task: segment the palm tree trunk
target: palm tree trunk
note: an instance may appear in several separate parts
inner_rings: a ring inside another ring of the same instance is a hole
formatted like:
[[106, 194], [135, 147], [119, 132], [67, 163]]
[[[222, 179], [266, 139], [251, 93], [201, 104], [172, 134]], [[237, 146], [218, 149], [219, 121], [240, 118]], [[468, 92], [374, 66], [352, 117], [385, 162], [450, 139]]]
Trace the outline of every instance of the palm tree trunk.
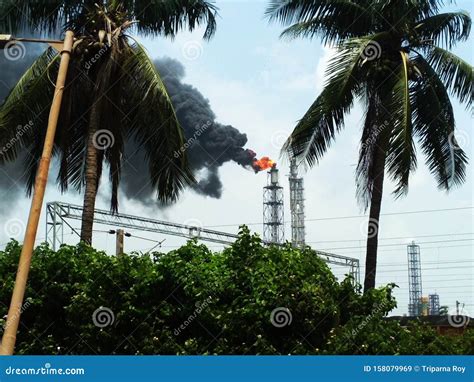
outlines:
[[377, 148], [377, 155], [375, 159], [374, 169], [375, 175], [372, 191], [368, 227], [367, 244], [366, 260], [364, 286], [364, 293], [373, 288], [375, 288], [376, 274], [377, 259], [378, 241], [379, 223], [383, 192], [383, 186], [385, 171], [386, 153], [383, 147], [378, 145]]
[[94, 137], [97, 130], [96, 123], [97, 114], [96, 107], [93, 105], [90, 116], [91, 120], [89, 129], [87, 147], [85, 170], [85, 187], [82, 218], [81, 235], [81, 241], [82, 241], [90, 245], [92, 242], [93, 222], [96, 198], [98, 187], [98, 176], [97, 172], [98, 164], [98, 150], [95, 145], [95, 139]]

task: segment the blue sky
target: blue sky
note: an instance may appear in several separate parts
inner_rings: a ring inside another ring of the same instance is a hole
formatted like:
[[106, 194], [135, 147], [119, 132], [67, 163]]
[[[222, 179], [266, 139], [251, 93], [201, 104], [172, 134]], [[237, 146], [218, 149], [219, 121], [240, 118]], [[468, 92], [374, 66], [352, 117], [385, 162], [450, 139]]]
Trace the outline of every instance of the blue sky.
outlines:
[[[264, 17], [266, 2], [252, 1], [217, 1], [220, 16], [216, 36], [209, 42], [201, 41], [202, 31], [182, 33], [174, 40], [140, 38], [153, 58], [168, 56], [181, 61], [186, 69], [186, 81], [199, 89], [209, 100], [219, 122], [232, 125], [248, 135], [248, 146], [259, 154], [279, 158], [281, 144], [323, 87], [325, 65], [331, 53], [330, 49], [322, 46], [318, 40], [281, 41], [278, 37], [283, 28], [276, 24], [270, 26]], [[454, 308], [456, 300], [466, 303], [465, 310], [474, 316], [472, 239], [473, 227], [472, 209], [459, 210], [383, 216], [381, 221], [378, 284], [395, 281], [400, 287], [395, 294], [400, 304], [395, 313], [405, 313], [408, 300], [408, 287], [405, 245], [413, 239], [421, 244], [423, 288], [424, 294], [439, 292], [441, 304]], [[365, 229], [366, 218], [353, 218], [363, 213], [356, 202], [354, 174], [357, 157], [362, 113], [358, 106], [347, 118], [345, 129], [320, 163], [305, 174], [307, 233], [307, 241], [315, 248], [359, 258], [364, 264]], [[238, 224], [251, 223], [251, 229], [262, 232], [262, 190], [267, 176], [246, 171], [234, 163], [227, 163], [220, 170], [224, 191], [221, 199], [206, 198], [188, 191], [176, 205], [162, 212], [131, 203], [122, 203], [122, 212], [164, 219], [179, 223], [194, 222], [235, 233]], [[390, 192], [394, 186], [387, 181], [383, 203], [382, 213], [458, 208], [473, 206], [473, 167], [469, 164], [466, 184], [448, 194], [437, 190], [435, 181], [425, 167], [423, 158], [420, 152], [418, 169], [411, 179], [410, 191], [407, 197], [395, 201]], [[472, 161], [473, 156], [472, 115], [454, 101], [459, 140]], [[61, 196], [53, 185], [48, 190], [45, 201], [61, 200], [81, 204], [82, 197], [73, 194]], [[114, 253], [114, 238], [105, 234], [96, 234], [94, 245]], [[454, 52], [473, 64], [472, 40], [455, 48]], [[147, 250], [154, 244], [130, 238], [126, 243], [126, 250]], [[445, 8], [473, 10], [473, 2], [466, 0]], [[20, 202], [20, 215], [11, 215], [25, 220], [29, 201], [25, 199]], [[169, 250], [180, 244], [183, 240], [168, 238], [162, 249]], [[109, 208], [106, 199], [108, 187], [104, 186], [101, 191], [105, 197], [99, 198], [98, 207]], [[280, 167], [286, 194], [289, 190], [284, 176], [289, 172], [283, 162]], [[3, 228], [0, 232], [0, 243], [8, 241]], [[287, 194], [285, 214], [289, 221], [288, 198]], [[317, 218], [350, 217], [322, 221]], [[38, 236], [44, 238], [43, 223]], [[286, 225], [286, 238], [290, 237], [289, 225]], [[336, 269], [336, 274], [343, 275], [344, 269]], [[160, 240], [162, 235], [150, 235]], [[70, 235], [71, 243], [77, 240]]]

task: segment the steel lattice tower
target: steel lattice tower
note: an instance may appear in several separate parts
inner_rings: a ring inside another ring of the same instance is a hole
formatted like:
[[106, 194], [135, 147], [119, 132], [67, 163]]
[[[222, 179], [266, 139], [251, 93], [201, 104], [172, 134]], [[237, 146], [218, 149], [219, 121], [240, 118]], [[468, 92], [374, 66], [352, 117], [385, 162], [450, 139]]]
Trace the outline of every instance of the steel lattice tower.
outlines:
[[299, 248], [304, 247], [305, 243], [305, 221], [304, 198], [304, 188], [303, 179], [298, 176], [298, 167], [295, 159], [292, 159], [290, 165], [290, 174], [289, 178], [290, 196], [291, 226], [291, 237], [293, 246]]
[[[98, 224], [114, 227], [114, 232], [119, 228], [136, 230], [142, 232], [159, 233], [189, 239], [196, 239], [226, 245], [232, 245], [239, 237], [238, 235], [226, 232], [212, 230], [202, 227], [175, 223], [120, 213], [114, 213], [108, 210], [95, 209], [94, 222]], [[83, 206], [75, 205], [56, 201], [47, 204], [46, 209], [46, 240], [52, 247], [55, 252], [64, 242], [64, 237], [63, 232], [65, 227], [71, 229], [71, 234], [75, 233], [79, 239], [80, 233], [72, 226], [73, 221], [81, 221], [83, 213]], [[325, 263], [347, 267], [356, 281], [359, 281], [360, 271], [359, 259], [354, 258], [321, 251], [316, 251], [316, 253]], [[264, 245], [273, 244], [264, 240]], [[125, 232], [124, 236], [128, 236]]]
[[427, 297], [429, 297], [429, 314], [432, 315], [439, 315], [440, 306], [439, 297], [439, 296], [436, 292], [435, 294], [431, 294]]
[[267, 186], [264, 187], [263, 192], [263, 239], [269, 243], [282, 244], [284, 240], [284, 202], [283, 187], [279, 186], [279, 172], [274, 164], [268, 173], [268, 181]]
[[409, 301], [408, 310], [409, 316], [420, 316], [422, 313], [422, 291], [421, 268], [421, 264], [420, 247], [413, 242], [407, 246], [408, 266], [409, 295]]

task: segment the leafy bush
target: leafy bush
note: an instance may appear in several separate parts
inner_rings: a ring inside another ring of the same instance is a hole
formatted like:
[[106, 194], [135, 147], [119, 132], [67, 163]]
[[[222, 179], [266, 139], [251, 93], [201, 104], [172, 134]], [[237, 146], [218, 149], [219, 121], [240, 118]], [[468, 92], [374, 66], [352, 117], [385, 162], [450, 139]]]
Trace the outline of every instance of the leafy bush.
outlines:
[[[213, 253], [205, 246], [193, 241], [171, 253], [135, 254], [113, 257], [84, 245], [64, 246], [55, 253], [44, 244], [35, 250], [17, 344], [17, 353], [24, 354], [341, 354], [457, 353], [470, 351], [462, 337], [454, 339], [440, 337], [429, 328], [421, 327], [408, 331], [395, 322], [385, 322], [383, 318], [397, 305], [391, 294], [393, 284], [362, 295], [359, 287], [354, 288], [351, 278], [338, 283], [328, 267], [311, 249], [297, 250], [288, 245], [279, 248], [262, 246], [261, 240], [243, 227], [239, 238], [235, 244], [219, 253]], [[21, 247], [13, 241], [0, 256], [0, 275], [4, 283], [0, 293], [0, 315], [6, 315]]]

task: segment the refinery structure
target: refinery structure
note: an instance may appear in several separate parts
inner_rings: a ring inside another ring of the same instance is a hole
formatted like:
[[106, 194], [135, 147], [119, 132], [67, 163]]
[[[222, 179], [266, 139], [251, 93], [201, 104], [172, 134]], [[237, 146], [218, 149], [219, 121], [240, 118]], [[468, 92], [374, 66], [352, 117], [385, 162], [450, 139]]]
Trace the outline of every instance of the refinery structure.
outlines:
[[304, 187], [303, 178], [298, 175], [298, 167], [295, 159], [292, 159], [290, 163], [289, 185], [290, 193], [291, 228], [291, 241], [294, 247], [301, 248], [305, 246], [305, 220], [304, 197]]
[[283, 188], [279, 183], [279, 171], [274, 163], [267, 174], [267, 184], [263, 189], [263, 240], [273, 244], [283, 244], [285, 239], [284, 228], [284, 195]]
[[[305, 235], [305, 212], [304, 181], [299, 173], [297, 164], [295, 160], [290, 161], [290, 170], [288, 175], [289, 187], [289, 221], [285, 222], [285, 195], [279, 170], [274, 162], [265, 157], [265, 167], [258, 170], [267, 170], [267, 181], [263, 189], [263, 244], [268, 245], [282, 245], [289, 241], [294, 248], [304, 248], [306, 244]], [[123, 252], [124, 229], [130, 229], [142, 232], [159, 233], [189, 239], [195, 239], [224, 245], [231, 245], [238, 238], [237, 234], [219, 231], [197, 226], [182, 224], [96, 209], [94, 219], [95, 223], [113, 227], [108, 233], [117, 233], [117, 255]], [[431, 293], [424, 296], [422, 284], [422, 266], [420, 246], [413, 242], [407, 246], [408, 280], [408, 315], [413, 317], [440, 314], [440, 299], [438, 293]], [[46, 239], [55, 251], [64, 241], [64, 229], [68, 228], [76, 234], [80, 236], [71, 223], [75, 220], [80, 221], [82, 217], [82, 206], [59, 202], [47, 203], [46, 224]], [[329, 264], [344, 267], [346, 274], [351, 274], [356, 282], [360, 282], [360, 267], [358, 259], [341, 255], [315, 250], [316, 255]], [[285, 232], [285, 223], [289, 226], [291, 232]]]
[[[305, 222], [303, 177], [299, 176], [296, 161], [291, 161], [289, 179], [290, 201], [289, 200], [291, 231], [287, 240], [285, 236], [284, 189], [280, 182], [280, 172], [275, 163], [265, 156], [252, 168], [257, 172], [267, 169], [267, 183], [263, 188], [263, 243], [267, 245], [283, 245], [288, 239], [295, 248], [303, 248], [305, 244]], [[189, 239], [196, 239], [224, 245], [230, 245], [238, 238], [237, 234], [208, 229], [204, 227], [182, 224], [126, 214], [110, 212], [106, 210], [96, 209], [93, 222], [111, 227], [117, 235], [117, 254], [123, 251], [123, 228], [127, 229], [164, 234]], [[64, 229], [70, 229], [72, 233], [80, 236], [78, 231], [72, 226], [72, 221], [80, 221], [82, 217], [82, 206], [59, 202], [52, 202], [47, 204], [46, 211], [46, 240], [55, 251], [64, 241]], [[360, 282], [360, 270], [359, 259], [315, 250], [316, 254], [329, 264], [344, 267], [347, 273], [353, 276], [356, 282]]]
[[408, 268], [409, 297], [408, 312], [409, 316], [420, 316], [422, 312], [422, 291], [421, 268], [421, 262], [420, 247], [413, 242], [407, 246]]
[[422, 283], [422, 276], [421, 255], [420, 246], [413, 242], [407, 246], [408, 272], [409, 298], [408, 311], [408, 315], [413, 317], [420, 316], [426, 316], [431, 315], [436, 316], [440, 314], [440, 299], [437, 293], [430, 294], [427, 296], [423, 296]]
[[[263, 190], [263, 237], [265, 241], [276, 244], [283, 244], [285, 240], [284, 213], [284, 195], [283, 188], [279, 182], [279, 171], [274, 163], [268, 172], [267, 184]], [[290, 198], [291, 236], [291, 242], [294, 247], [302, 249], [305, 245], [305, 221], [304, 198], [304, 191], [303, 178], [298, 176], [298, 167], [295, 159], [292, 159], [290, 165], [289, 184]]]

